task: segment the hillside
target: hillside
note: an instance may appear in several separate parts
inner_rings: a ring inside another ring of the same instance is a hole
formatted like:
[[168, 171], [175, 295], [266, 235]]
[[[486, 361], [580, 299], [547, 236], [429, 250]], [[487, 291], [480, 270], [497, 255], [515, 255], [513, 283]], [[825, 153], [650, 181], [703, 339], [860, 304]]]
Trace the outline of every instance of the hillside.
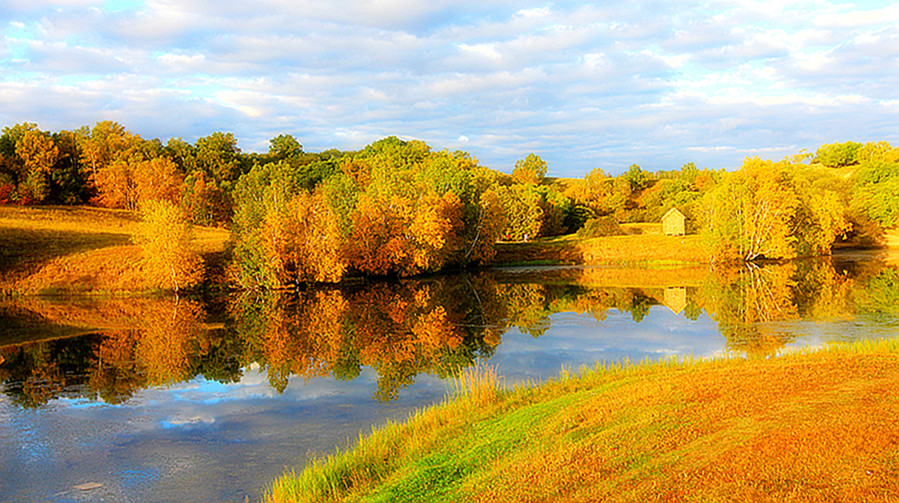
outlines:
[[[141, 274], [141, 250], [132, 243], [139, 221], [138, 216], [132, 212], [80, 206], [72, 207], [32, 207], [0, 206], [0, 291], [20, 294], [130, 292], [143, 291], [147, 289]], [[228, 230], [195, 226], [193, 245], [209, 264], [220, 263], [229, 236]]]

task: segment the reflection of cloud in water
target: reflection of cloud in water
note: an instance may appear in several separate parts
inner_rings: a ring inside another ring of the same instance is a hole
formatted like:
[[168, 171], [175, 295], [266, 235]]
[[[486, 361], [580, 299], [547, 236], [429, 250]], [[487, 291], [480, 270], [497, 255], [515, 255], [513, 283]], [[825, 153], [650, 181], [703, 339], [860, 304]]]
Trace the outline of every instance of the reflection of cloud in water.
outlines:
[[[370, 398], [377, 388], [375, 371], [365, 368], [357, 379], [345, 383], [332, 378], [305, 379], [293, 377], [283, 395], [270, 390], [265, 372], [253, 368], [245, 369], [240, 383], [223, 384], [198, 378], [191, 382], [139, 391], [127, 404], [84, 406], [83, 400], [60, 400], [52, 402], [53, 415], [24, 410], [6, 400], [0, 404], [0, 417], [10, 418], [0, 426], [0, 443], [15, 437], [16, 452], [3, 455], [0, 477], [6, 487], [0, 487], [0, 500], [5, 500], [10, 491], [24, 491], [29, 500], [64, 500], [72, 486], [88, 481], [104, 485], [90, 496], [110, 500], [244, 501], [245, 495], [255, 500], [268, 483], [288, 468], [303, 464], [310, 453], [328, 454], [337, 446], [347, 446], [362, 432], [389, 419], [402, 420], [417, 408], [439, 401], [447, 389], [440, 380], [422, 376], [394, 402], [381, 405]], [[57, 474], [49, 483], [46, 473]]]
[[646, 317], [639, 323], [635, 323], [629, 314], [610, 309], [605, 320], [598, 322], [589, 314], [559, 313], [552, 315], [549, 330], [538, 338], [513, 330], [503, 335], [503, 341], [490, 361], [510, 383], [532, 380], [540, 380], [555, 376], [562, 367], [577, 369], [582, 366], [592, 367], [598, 362], [616, 362], [627, 358], [633, 361], [656, 360], [670, 356], [710, 357], [722, 353], [726, 342], [719, 334], [713, 321], [704, 314], [694, 321], [673, 313], [665, 306], [653, 306]]

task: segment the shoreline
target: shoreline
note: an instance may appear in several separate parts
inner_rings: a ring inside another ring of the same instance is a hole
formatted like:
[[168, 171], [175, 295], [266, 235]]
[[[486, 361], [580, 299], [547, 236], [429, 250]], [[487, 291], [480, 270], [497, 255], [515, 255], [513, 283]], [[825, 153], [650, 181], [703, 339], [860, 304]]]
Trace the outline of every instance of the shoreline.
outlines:
[[289, 472], [273, 483], [265, 501], [272, 503], [372, 498], [379, 500], [453, 501], [464, 500], [646, 501], [658, 499], [720, 501], [767, 499], [780, 500], [803, 493], [808, 501], [852, 500], [887, 501], [899, 491], [895, 460], [897, 440], [888, 433], [899, 428], [899, 401], [888, 397], [899, 380], [899, 339], [893, 338], [794, 351], [773, 359], [723, 358], [602, 365], [575, 375], [565, 372], [542, 385], [500, 390], [488, 366], [462, 378], [455, 395], [442, 404], [420, 411], [402, 423], [391, 423], [362, 438], [351, 449], [311, 462], [301, 474]]

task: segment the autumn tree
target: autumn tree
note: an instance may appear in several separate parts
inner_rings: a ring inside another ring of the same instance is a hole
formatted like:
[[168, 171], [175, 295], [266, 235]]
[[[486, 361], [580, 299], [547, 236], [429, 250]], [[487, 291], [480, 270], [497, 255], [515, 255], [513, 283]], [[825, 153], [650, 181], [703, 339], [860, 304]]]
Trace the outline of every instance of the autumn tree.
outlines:
[[736, 259], [750, 261], [760, 257], [772, 259], [791, 258], [795, 255], [792, 245], [796, 238], [791, 233], [791, 221], [795, 216], [798, 199], [782, 166], [755, 158], [748, 158], [739, 171], [732, 174], [720, 187], [708, 194], [705, 201], [705, 226], [703, 235], [715, 261], [726, 261]]
[[854, 209], [875, 221], [884, 228], [894, 228], [899, 226], [899, 149], [892, 148], [887, 142], [881, 142], [874, 144], [867, 144], [860, 149], [860, 156], [862, 160], [855, 174], [855, 184], [852, 205]]
[[21, 161], [21, 171], [19, 177], [19, 197], [27, 201], [42, 202], [50, 195], [50, 178], [51, 170], [59, 157], [59, 151], [50, 135], [36, 130], [28, 130], [16, 141], [16, 155]]
[[134, 240], [142, 248], [143, 258], [143, 269], [149, 284], [155, 287], [177, 291], [197, 286], [202, 281], [204, 266], [201, 258], [191, 247], [192, 233], [184, 213], [179, 206], [163, 200], [150, 200], [141, 207], [142, 221]]
[[496, 252], [495, 243], [501, 239], [506, 225], [506, 216], [502, 201], [494, 189], [488, 189], [481, 193], [477, 206], [477, 216], [474, 226], [469, 227], [469, 234], [473, 234], [467, 241], [465, 262], [482, 263], [488, 262], [494, 257]]
[[22, 204], [43, 203], [51, 196], [52, 183], [52, 171], [61, 154], [51, 134], [39, 130], [36, 124], [26, 122], [10, 127], [5, 127], [0, 136], [0, 185], [8, 185], [6, 198]]
[[621, 175], [629, 184], [632, 192], [640, 191], [646, 188], [650, 180], [649, 174], [636, 164], [632, 164], [626, 172]]
[[285, 160], [294, 162], [299, 160], [303, 153], [303, 147], [292, 135], [286, 134], [282, 134], [270, 140], [270, 145], [268, 155], [270, 160], [275, 162]]
[[235, 202], [235, 212], [233, 218], [233, 228], [235, 236], [234, 253], [237, 279], [242, 286], [249, 288], [272, 288], [280, 286], [283, 275], [281, 261], [276, 255], [283, 247], [281, 241], [286, 238], [283, 224], [287, 218], [288, 203], [296, 192], [290, 174], [290, 166], [285, 163], [272, 163], [264, 165], [256, 165], [237, 181], [233, 195]]
[[89, 130], [81, 131], [81, 150], [84, 163], [95, 177], [114, 161], [127, 159], [140, 154], [140, 137], [126, 130], [124, 126], [112, 121], [101, 121]]
[[518, 183], [527, 184], [539, 184], [545, 176], [547, 171], [547, 163], [534, 153], [530, 153], [524, 159], [516, 160], [512, 175], [513, 179]]
[[167, 201], [173, 204], [179, 204], [182, 196], [184, 177], [173, 161], [166, 157], [156, 157], [137, 163], [134, 167], [134, 179], [136, 191], [136, 198], [139, 203], [155, 200]]
[[242, 173], [242, 166], [241, 153], [233, 133], [215, 132], [207, 136], [197, 139], [195, 146], [196, 169], [201, 169], [221, 186], [228, 188]]
[[511, 186], [497, 186], [495, 191], [504, 208], [506, 226], [502, 233], [504, 239], [511, 240], [524, 240], [537, 237], [543, 225], [544, 212], [541, 206], [541, 196], [534, 190], [530, 190], [534, 185], [515, 184]]
[[190, 221], [195, 224], [209, 226], [222, 226], [230, 221], [232, 213], [232, 200], [229, 194], [215, 183], [215, 181], [204, 172], [197, 170], [186, 176], [184, 180], [182, 194], [182, 205]]
[[53, 134], [53, 140], [59, 151], [59, 156], [50, 174], [51, 184], [51, 200], [63, 204], [82, 204], [88, 202], [94, 194], [94, 190], [90, 182], [89, 174], [82, 162], [78, 131], [63, 131]]
[[723, 182], [703, 198], [703, 238], [715, 261], [770, 259], [787, 259], [802, 255], [828, 254], [836, 237], [847, 230], [848, 224], [838, 194], [825, 189], [817, 189], [797, 176], [790, 164], [783, 162], [776, 163], [748, 157], [740, 170], [727, 176]]

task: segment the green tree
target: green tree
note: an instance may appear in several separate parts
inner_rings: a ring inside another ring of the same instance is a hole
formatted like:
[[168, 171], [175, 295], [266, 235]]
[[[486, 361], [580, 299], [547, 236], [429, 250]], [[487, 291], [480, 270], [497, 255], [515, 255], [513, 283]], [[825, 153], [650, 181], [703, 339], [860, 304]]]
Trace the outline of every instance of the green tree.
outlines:
[[283, 160], [294, 161], [299, 160], [303, 153], [302, 145], [291, 135], [287, 134], [282, 134], [270, 140], [269, 157], [272, 161], [278, 161]]
[[216, 132], [198, 139], [195, 146], [196, 166], [216, 181], [217, 185], [227, 188], [238, 179], [242, 172], [242, 163], [241, 152], [237, 145], [237, 141], [232, 133]]
[[858, 153], [862, 146], [860, 143], [850, 141], [843, 143], [826, 144], [819, 147], [815, 154], [815, 160], [827, 167], [836, 168], [853, 165], [858, 163]]
[[50, 195], [50, 170], [59, 158], [59, 151], [49, 134], [35, 130], [28, 130], [16, 141], [16, 154], [21, 161], [22, 170], [20, 176], [19, 189], [19, 198], [39, 203], [44, 201]]
[[650, 182], [649, 174], [636, 164], [632, 164], [627, 171], [622, 176], [629, 184], [632, 192], [637, 192], [643, 190]]
[[899, 149], [893, 149], [886, 141], [875, 144], [867, 144], [861, 150], [863, 160], [855, 174], [855, 184], [852, 203], [853, 207], [857, 212], [865, 214], [884, 228], [894, 228], [899, 226]]

